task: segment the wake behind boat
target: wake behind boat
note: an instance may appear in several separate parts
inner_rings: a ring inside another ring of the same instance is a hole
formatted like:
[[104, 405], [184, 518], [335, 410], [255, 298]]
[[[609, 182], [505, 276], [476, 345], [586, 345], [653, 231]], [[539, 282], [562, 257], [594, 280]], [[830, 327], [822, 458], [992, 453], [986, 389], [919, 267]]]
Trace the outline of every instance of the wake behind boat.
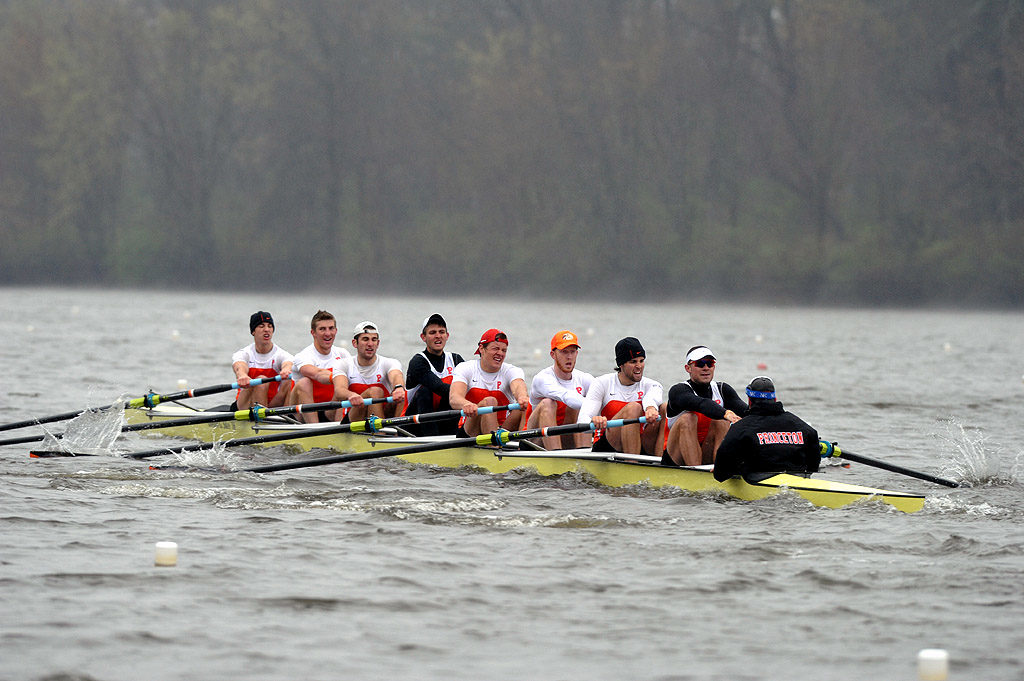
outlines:
[[[721, 491], [739, 499], [751, 501], [765, 498], [788, 490], [818, 506], [834, 508], [869, 499], [879, 500], [901, 511], [910, 513], [922, 510], [924, 495], [875, 488], [783, 473], [755, 481], [733, 478], [720, 482], [714, 479], [710, 466], [679, 467], [663, 466], [656, 457], [630, 456], [579, 449], [553, 451], [528, 449], [516, 442], [501, 448], [457, 444], [430, 451], [395, 453], [396, 457], [412, 463], [450, 468], [473, 467], [499, 474], [518, 469], [531, 469], [546, 477], [582, 472], [605, 486], [648, 485], [652, 487], [673, 487], [692, 492]], [[370, 434], [352, 432], [314, 435], [338, 424], [297, 424], [279, 416], [255, 423], [237, 420], [213, 423], [184, 423], [159, 430], [162, 434], [207, 442], [268, 435], [296, 435], [284, 441], [303, 450], [322, 449], [361, 453], [376, 451], [381, 456], [388, 456], [388, 450], [413, 448], [424, 443], [436, 443], [440, 446], [455, 439], [452, 435], [432, 438], [413, 437], [394, 427]], [[207, 413], [177, 404], [161, 404], [149, 409], [133, 409], [126, 412], [128, 422], [156, 420], [172, 423]]]

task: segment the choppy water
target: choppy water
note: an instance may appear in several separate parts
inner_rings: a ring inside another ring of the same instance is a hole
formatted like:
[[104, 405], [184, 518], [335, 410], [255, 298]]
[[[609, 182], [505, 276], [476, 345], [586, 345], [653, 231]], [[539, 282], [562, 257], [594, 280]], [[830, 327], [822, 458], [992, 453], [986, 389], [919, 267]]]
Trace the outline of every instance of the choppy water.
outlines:
[[[975, 484], [971, 489], [951, 490], [860, 465], [823, 474], [846, 481], [929, 493], [923, 512], [907, 516], [875, 502], [836, 510], [814, 508], [794, 496], [751, 502], [665, 490], [600, 488], [582, 478], [435, 470], [385, 459], [260, 476], [148, 471], [146, 463], [114, 457], [30, 460], [28, 444], [0, 448], [0, 679], [550, 679], [914, 679], [916, 651], [932, 646], [950, 650], [952, 679], [1024, 679], [1024, 543], [1021, 469], [1024, 383], [1024, 314], [747, 308], [668, 305], [538, 304], [509, 300], [424, 299], [302, 294], [270, 296], [10, 289], [0, 291], [0, 355], [9, 377], [0, 400], [0, 424], [110, 402], [123, 395], [176, 391], [179, 378], [195, 387], [230, 382], [230, 353], [250, 341], [246, 319], [258, 308], [275, 314], [278, 342], [294, 352], [309, 343], [308, 319], [319, 306], [335, 312], [343, 332], [366, 317], [382, 326], [382, 353], [406, 361], [418, 348], [417, 323], [436, 310], [449, 319], [453, 348], [469, 356], [482, 329], [497, 325], [511, 336], [509, 359], [531, 375], [547, 363], [546, 340], [561, 327], [574, 328], [584, 341], [580, 367], [597, 374], [610, 370], [615, 340], [635, 334], [648, 349], [648, 374], [668, 385], [681, 379], [680, 356], [691, 344], [708, 343], [720, 357], [717, 377], [740, 387], [759, 372], [771, 374], [786, 405], [851, 451]], [[286, 447], [225, 453], [239, 461], [273, 461], [292, 456]], [[155, 541], [178, 542], [178, 567], [153, 567]], [[152, 447], [152, 439], [134, 433], [112, 445], [120, 451]], [[83, 426], [86, 438], [103, 445], [103, 435]]]

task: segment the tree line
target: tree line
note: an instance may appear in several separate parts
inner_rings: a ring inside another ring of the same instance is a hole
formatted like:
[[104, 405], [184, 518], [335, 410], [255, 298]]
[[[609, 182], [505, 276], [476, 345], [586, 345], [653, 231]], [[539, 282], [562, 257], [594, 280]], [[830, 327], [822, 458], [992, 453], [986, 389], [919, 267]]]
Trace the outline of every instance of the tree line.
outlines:
[[414, 292], [716, 299], [816, 303], [1020, 306], [1024, 300], [1024, 6], [1019, 0], [341, 0], [1, 0], [0, 13], [0, 284], [45, 282], [247, 288], [369, 288]]

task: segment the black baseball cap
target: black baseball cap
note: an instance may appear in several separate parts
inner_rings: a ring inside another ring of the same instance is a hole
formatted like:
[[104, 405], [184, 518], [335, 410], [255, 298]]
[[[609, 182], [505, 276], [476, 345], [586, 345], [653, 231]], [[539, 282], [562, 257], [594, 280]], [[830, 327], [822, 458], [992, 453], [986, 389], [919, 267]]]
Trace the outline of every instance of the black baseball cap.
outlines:
[[772, 379], [766, 376], [754, 377], [746, 388], [746, 392], [747, 396], [753, 399], [768, 400], [774, 401], [776, 398], [775, 387]]
[[615, 348], [615, 355], [616, 367], [620, 367], [629, 360], [638, 357], [646, 357], [646, 353], [642, 345], [638, 339], [634, 337], [625, 337], [616, 343]]

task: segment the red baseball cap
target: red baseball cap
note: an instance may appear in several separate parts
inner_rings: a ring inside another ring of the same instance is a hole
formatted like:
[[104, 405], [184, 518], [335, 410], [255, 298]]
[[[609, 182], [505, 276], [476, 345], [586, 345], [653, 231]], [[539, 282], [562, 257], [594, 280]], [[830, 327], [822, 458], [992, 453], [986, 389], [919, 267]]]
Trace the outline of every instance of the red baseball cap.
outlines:
[[492, 328], [483, 333], [478, 343], [478, 347], [475, 354], [480, 354], [480, 348], [488, 343], [498, 341], [508, 344], [508, 339], [506, 334], [502, 331]]

